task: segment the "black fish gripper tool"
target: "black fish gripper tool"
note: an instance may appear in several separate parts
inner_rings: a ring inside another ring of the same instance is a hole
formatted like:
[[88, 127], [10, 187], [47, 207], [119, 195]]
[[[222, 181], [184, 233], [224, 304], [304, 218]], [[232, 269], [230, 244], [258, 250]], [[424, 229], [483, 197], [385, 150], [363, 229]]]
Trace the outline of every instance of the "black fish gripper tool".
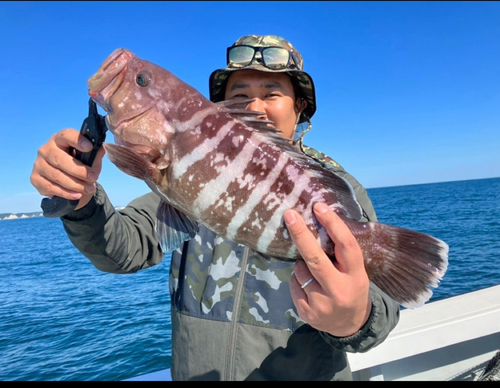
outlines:
[[[71, 147], [68, 153], [73, 154], [75, 151], [75, 158], [88, 166], [92, 166], [95, 156], [105, 140], [106, 131], [107, 129], [104, 116], [98, 114], [96, 102], [91, 97], [89, 100], [89, 112], [88, 117], [84, 119], [79, 133], [92, 142], [93, 146], [92, 150], [88, 152], [82, 152]], [[68, 214], [75, 209], [80, 200], [71, 200], [56, 196], [52, 198], [43, 198], [41, 202], [41, 207], [43, 211], [43, 216], [50, 218], [57, 218]]]

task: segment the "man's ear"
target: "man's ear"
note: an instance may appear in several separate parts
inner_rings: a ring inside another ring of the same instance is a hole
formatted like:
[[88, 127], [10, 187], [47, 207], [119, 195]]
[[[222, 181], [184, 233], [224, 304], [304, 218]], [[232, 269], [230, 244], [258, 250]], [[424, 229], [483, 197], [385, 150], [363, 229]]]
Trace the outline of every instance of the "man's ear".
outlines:
[[295, 106], [298, 113], [301, 114], [306, 107], [307, 105], [307, 101], [303, 98], [299, 98], [301, 99], [297, 99], [296, 102]]

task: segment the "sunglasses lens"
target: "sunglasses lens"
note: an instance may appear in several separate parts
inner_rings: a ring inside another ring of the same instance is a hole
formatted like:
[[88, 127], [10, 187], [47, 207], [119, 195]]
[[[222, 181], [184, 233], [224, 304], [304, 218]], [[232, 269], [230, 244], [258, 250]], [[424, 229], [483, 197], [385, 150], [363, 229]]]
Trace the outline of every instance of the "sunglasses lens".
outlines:
[[273, 47], [263, 49], [263, 58], [264, 62], [268, 68], [276, 70], [283, 69], [287, 67], [289, 58], [289, 54], [287, 50], [282, 48]]
[[252, 47], [242, 46], [236, 46], [229, 51], [229, 64], [237, 66], [247, 66], [252, 60], [255, 52]]

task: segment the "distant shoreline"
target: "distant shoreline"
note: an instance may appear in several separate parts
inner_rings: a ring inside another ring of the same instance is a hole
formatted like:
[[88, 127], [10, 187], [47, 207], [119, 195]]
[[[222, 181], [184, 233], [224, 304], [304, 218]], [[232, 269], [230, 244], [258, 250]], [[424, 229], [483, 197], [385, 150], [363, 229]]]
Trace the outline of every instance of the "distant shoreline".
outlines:
[[[9, 220], [23, 219], [30, 218], [39, 217], [43, 217], [43, 212], [39, 211], [40, 212], [34, 212], [12, 213], [0, 213], [0, 221]], [[124, 208], [123, 206], [116, 206], [115, 208], [116, 210], [120, 210]]]
[[29, 212], [25, 213], [4, 213], [0, 214], [0, 221], [7, 220], [23, 219], [27, 218], [40, 217], [44, 216], [42, 212]]

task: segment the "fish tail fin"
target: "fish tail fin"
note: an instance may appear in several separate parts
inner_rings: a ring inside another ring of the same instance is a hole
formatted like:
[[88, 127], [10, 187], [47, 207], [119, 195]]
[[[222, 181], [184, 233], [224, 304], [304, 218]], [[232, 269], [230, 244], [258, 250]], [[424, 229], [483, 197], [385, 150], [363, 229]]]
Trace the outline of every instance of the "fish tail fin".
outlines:
[[364, 223], [344, 219], [355, 236], [364, 254], [365, 266], [368, 276], [381, 290], [405, 307], [410, 308], [415, 308], [420, 306], [430, 299], [433, 293], [431, 288], [436, 288], [447, 270], [449, 247], [445, 242], [426, 234], [403, 228], [377, 222], [370, 222]]

